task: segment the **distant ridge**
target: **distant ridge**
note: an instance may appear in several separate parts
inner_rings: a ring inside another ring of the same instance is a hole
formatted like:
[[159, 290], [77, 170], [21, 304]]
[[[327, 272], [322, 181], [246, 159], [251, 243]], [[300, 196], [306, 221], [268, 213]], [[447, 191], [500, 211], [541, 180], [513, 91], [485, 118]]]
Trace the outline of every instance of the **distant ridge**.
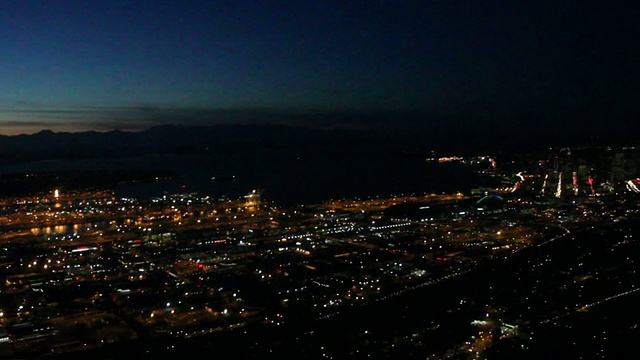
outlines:
[[[418, 121], [398, 122], [391, 121], [383, 126], [359, 127], [329, 127], [323, 128], [275, 124], [159, 125], [139, 132], [114, 130], [106, 132], [89, 131], [85, 132], [54, 132], [46, 129], [31, 135], [0, 135], [0, 164], [18, 163], [43, 160], [68, 159], [116, 158], [160, 154], [208, 153], [215, 154], [273, 148], [317, 153], [328, 152], [339, 156], [345, 152], [360, 152], [369, 156], [388, 151], [401, 152], [408, 155], [430, 157], [434, 150], [442, 154], [473, 155], [491, 152], [537, 151], [553, 147], [598, 146], [639, 146], [631, 133], [590, 136], [586, 133], [569, 136], [564, 132], [549, 131], [549, 127], [538, 127], [536, 132], [486, 127], [482, 122], [470, 127], [459, 128], [458, 122], [427, 123]], [[630, 137], [635, 143], [629, 143]]]
[[324, 144], [336, 144], [348, 139], [364, 139], [368, 135], [345, 129], [334, 129], [328, 130], [280, 125], [224, 125], [206, 126], [158, 125], [143, 131], [131, 132], [116, 130], [105, 132], [90, 131], [86, 132], [56, 132], [45, 130], [29, 135], [0, 136], [0, 163], [12, 163], [56, 159], [74, 159], [126, 157], [154, 154], [176, 154], [209, 152], [218, 153], [268, 147], [298, 147], [307, 148]]

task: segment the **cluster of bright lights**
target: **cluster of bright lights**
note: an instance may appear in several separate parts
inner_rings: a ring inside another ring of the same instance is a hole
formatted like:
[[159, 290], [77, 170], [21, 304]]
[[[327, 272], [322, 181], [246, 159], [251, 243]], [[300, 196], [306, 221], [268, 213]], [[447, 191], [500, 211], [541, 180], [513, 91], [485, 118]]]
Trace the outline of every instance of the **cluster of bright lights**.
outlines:
[[636, 183], [640, 183], [640, 179], [636, 179], [634, 183], [634, 180], [629, 180], [626, 182], [626, 186], [629, 191], [632, 191], [636, 193], [640, 193], [640, 189]]
[[562, 194], [562, 173], [559, 173], [558, 183], [555, 195], [556, 198], [560, 198]]

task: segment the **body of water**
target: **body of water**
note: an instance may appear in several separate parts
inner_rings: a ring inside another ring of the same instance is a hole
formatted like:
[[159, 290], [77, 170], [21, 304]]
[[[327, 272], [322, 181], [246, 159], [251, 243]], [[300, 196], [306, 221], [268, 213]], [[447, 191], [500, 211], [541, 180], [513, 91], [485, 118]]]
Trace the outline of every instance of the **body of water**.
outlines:
[[171, 171], [179, 174], [174, 179], [116, 185], [112, 187], [120, 197], [145, 198], [170, 194], [192, 192], [217, 198], [238, 198], [255, 189], [262, 189], [264, 200], [277, 202], [285, 205], [315, 203], [338, 198], [369, 197], [408, 194], [466, 192], [475, 187], [498, 185], [494, 179], [476, 173], [470, 167], [455, 163], [441, 164], [428, 162], [421, 158], [387, 153], [372, 155], [355, 152], [302, 154], [281, 150], [260, 150], [224, 154], [152, 155], [132, 158], [112, 159], [54, 160], [0, 166], [0, 172], [63, 172], [93, 170], [111, 170]]

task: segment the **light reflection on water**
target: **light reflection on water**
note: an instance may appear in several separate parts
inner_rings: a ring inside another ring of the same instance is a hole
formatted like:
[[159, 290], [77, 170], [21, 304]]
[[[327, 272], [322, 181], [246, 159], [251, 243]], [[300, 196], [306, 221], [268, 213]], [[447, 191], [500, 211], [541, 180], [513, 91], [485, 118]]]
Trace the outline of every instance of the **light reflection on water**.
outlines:
[[60, 225], [44, 227], [35, 227], [30, 229], [31, 233], [36, 236], [43, 235], [79, 235], [86, 232], [90, 231], [94, 231], [105, 230], [117, 226], [118, 223], [111, 221], [103, 221], [105, 222], [92, 223], [88, 223], [68, 225]]

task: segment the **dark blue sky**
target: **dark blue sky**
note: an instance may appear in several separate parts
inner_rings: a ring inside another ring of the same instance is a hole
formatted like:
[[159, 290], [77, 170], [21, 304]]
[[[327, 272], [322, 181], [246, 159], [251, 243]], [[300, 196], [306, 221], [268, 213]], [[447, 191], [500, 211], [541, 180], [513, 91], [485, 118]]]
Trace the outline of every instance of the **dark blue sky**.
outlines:
[[497, 126], [521, 122], [590, 121], [597, 127], [634, 125], [639, 113], [636, 68], [637, 26], [631, 9], [605, 2], [561, 1], [411, 1], [407, 0], [327, 1], [313, 0], [269, 1], [147, 1], [7, 1], [0, 4], [0, 134], [30, 133], [45, 128], [61, 131], [124, 129], [139, 129], [161, 123], [276, 122], [304, 122], [313, 125], [385, 123], [406, 119], [428, 126], [434, 122], [478, 121]]

